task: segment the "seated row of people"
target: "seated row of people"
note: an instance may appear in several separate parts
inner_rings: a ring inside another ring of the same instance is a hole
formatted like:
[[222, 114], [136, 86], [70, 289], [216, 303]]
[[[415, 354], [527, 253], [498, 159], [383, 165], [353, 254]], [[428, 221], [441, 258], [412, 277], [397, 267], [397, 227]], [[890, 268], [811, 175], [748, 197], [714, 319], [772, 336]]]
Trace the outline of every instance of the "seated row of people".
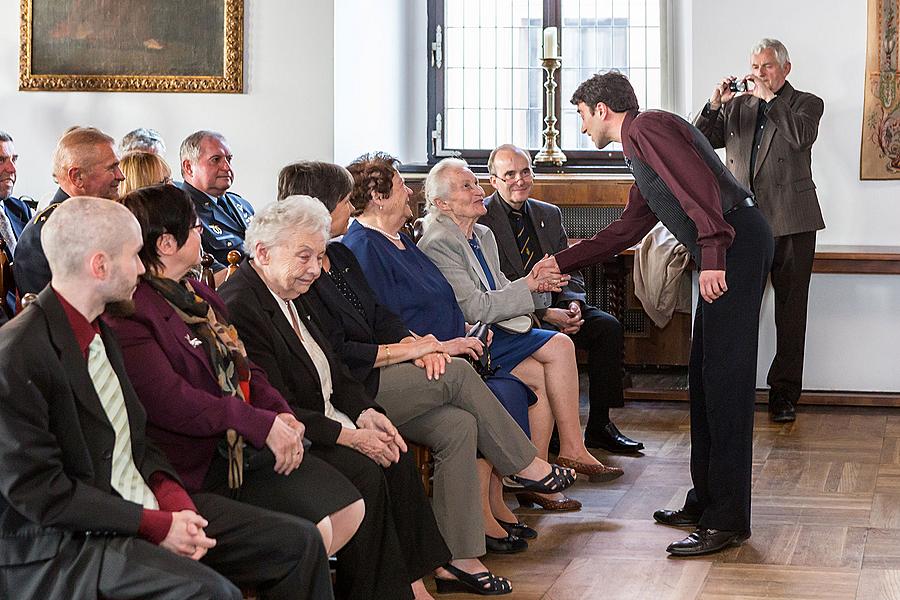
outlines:
[[[489, 572], [478, 559], [485, 551], [518, 552], [536, 532], [519, 522], [503, 501], [501, 478], [521, 493], [520, 501], [559, 510], [581, 507], [561, 494], [578, 472], [605, 480], [621, 475], [621, 470], [601, 464], [585, 449], [579, 428], [574, 348], [566, 335], [519, 327], [515, 319], [533, 311], [532, 292], [559, 291], [566, 278], [537, 264], [522, 284], [505, 281], [489, 235], [473, 236], [475, 207], [485, 195], [464, 163], [446, 162], [434, 170], [426, 183], [431, 219], [448, 225], [446, 231], [467, 241], [478, 264], [461, 266], [436, 257], [437, 267], [399, 230], [409, 215], [409, 193], [393, 159], [385, 155], [368, 155], [346, 169], [325, 163], [298, 163], [284, 168], [279, 179], [279, 201], [258, 213], [245, 233], [247, 257], [238, 272], [217, 293], [187, 276], [199, 259], [202, 230], [216, 232], [217, 224], [199, 219], [197, 189], [185, 182], [183, 190], [164, 183], [131, 191], [122, 201], [137, 217], [144, 237], [140, 257], [146, 268], [130, 303], [112, 303], [105, 317], [119, 335], [129, 379], [148, 414], [148, 436], [164, 450], [188, 493], [229, 495], [260, 508], [287, 513], [317, 525], [327, 553], [338, 553], [338, 597], [428, 597], [421, 578], [434, 571], [439, 591], [458, 589], [485, 594], [510, 593], [511, 582]], [[202, 132], [182, 145], [182, 174], [219, 188], [199, 202], [209, 209], [231, 184], [230, 155], [221, 136]], [[432, 447], [436, 456], [434, 511], [427, 505], [403, 438]], [[134, 185], [165, 182], [171, 175], [162, 159], [134, 153]], [[507, 328], [495, 327], [489, 350], [464, 335], [470, 320], [491, 323], [508, 318]], [[95, 129], [70, 130], [59, 144], [78, 146], [78, 134], [115, 153], [111, 139]], [[460, 289], [452, 273], [475, 266], [483, 273], [484, 289]], [[483, 381], [459, 355], [476, 358], [488, 350], [497, 370]], [[555, 416], [561, 439], [560, 467], [545, 462]], [[347, 246], [327, 241], [346, 232], [352, 203], [361, 212], [343, 239]], [[56, 208], [41, 213], [33, 223], [40, 251], [41, 230]], [[238, 209], [229, 214], [237, 222], [252, 216]], [[121, 184], [118, 160], [109, 177]], [[480, 312], [465, 303], [481, 295]], [[422, 248], [442, 248], [425, 235]]]

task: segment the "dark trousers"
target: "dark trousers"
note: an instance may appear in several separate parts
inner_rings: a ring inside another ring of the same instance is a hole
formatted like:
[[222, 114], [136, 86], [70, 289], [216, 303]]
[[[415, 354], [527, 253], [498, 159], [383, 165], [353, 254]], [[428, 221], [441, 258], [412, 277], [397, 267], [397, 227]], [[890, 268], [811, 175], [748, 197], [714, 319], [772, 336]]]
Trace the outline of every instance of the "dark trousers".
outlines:
[[726, 280], [728, 291], [712, 303], [699, 299], [694, 324], [689, 371], [691, 410], [691, 472], [693, 485], [685, 504], [685, 509], [700, 516], [700, 528], [741, 531], [750, 530], [752, 444], [760, 305], [773, 254], [774, 241], [769, 226], [757, 208], [742, 208], [725, 216], [735, 230], [735, 238], [726, 255]]
[[582, 309], [584, 323], [579, 331], [572, 338], [576, 348], [588, 351], [588, 362], [589, 396], [590, 410], [585, 432], [585, 437], [600, 436], [602, 428], [608, 423], [608, 408], [623, 406], [623, 327], [615, 317], [595, 307], [586, 305]]
[[[360, 453], [342, 446], [327, 447], [314, 445], [310, 452], [332, 465], [352, 482], [360, 492], [366, 504], [366, 514], [362, 525], [351, 541], [338, 553], [338, 597], [359, 599], [392, 598], [413, 598], [410, 584], [450, 560], [450, 553], [440, 533], [433, 513], [418, 477], [416, 465], [410, 453], [402, 454], [400, 462], [385, 469]], [[347, 578], [342, 573], [343, 569], [347, 570]]]
[[200, 562], [176, 555], [161, 547], [134, 537], [69, 535], [64, 538], [56, 555], [49, 559], [16, 566], [5, 566], [0, 571], [0, 597], [41, 600], [95, 599], [99, 597], [118, 600], [241, 600], [241, 591], [233, 584], [256, 587], [263, 599], [284, 600], [314, 599], [324, 600], [333, 599], [327, 559], [320, 535], [312, 523], [298, 518], [261, 509], [212, 494], [191, 495], [200, 514], [210, 522], [204, 531], [218, 542]]
[[802, 390], [802, 376], [803, 372], [809, 288], [816, 243], [816, 231], [783, 236], [775, 238], [775, 250], [770, 276], [774, 291], [776, 336], [776, 354], [769, 369], [767, 381], [772, 393], [779, 393], [796, 402]]

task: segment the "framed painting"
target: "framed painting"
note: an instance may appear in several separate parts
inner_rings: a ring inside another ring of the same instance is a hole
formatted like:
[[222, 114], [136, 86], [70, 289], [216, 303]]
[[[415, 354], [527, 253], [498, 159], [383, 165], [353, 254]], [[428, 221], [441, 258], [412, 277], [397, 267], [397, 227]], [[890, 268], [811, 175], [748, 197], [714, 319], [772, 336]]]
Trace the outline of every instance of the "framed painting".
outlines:
[[237, 93], [243, 92], [243, 0], [21, 0], [19, 89], [51, 91], [139, 91]]
[[900, 0], [868, 0], [868, 12], [866, 70], [860, 162], [860, 180], [875, 180], [900, 179], [900, 92], [900, 43], [900, 31], [897, 26], [900, 13]]

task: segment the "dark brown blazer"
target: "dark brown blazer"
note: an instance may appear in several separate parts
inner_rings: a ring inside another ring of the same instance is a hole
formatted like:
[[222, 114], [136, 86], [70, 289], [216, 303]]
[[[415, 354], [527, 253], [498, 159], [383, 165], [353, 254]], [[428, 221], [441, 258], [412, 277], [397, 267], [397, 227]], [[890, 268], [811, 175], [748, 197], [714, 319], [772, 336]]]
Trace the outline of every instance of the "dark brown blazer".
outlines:
[[824, 110], [823, 101], [813, 94], [796, 90], [787, 81], [769, 110], [756, 158], [752, 189], [750, 184], [750, 159], [760, 99], [750, 94], [738, 95], [716, 112], [701, 111], [694, 123], [715, 148], [726, 148], [726, 165], [741, 184], [754, 191], [759, 206], [769, 223], [775, 237], [819, 230], [825, 227], [811, 172], [811, 148], [817, 138], [819, 122]]
[[[116, 436], [97, 395], [83, 355], [62, 307], [53, 290], [48, 285], [31, 305], [4, 327], [0, 342], [0, 466], [0, 575], [6, 567], [21, 568], [56, 556], [65, 542], [85, 533], [137, 536], [143, 507], [123, 499], [111, 489], [112, 453]], [[110, 329], [100, 321], [100, 329], [110, 362], [119, 379], [127, 410], [134, 462], [146, 482], [158, 470], [179, 481], [162, 453], [145, 438], [146, 415], [128, 379], [118, 345]]]

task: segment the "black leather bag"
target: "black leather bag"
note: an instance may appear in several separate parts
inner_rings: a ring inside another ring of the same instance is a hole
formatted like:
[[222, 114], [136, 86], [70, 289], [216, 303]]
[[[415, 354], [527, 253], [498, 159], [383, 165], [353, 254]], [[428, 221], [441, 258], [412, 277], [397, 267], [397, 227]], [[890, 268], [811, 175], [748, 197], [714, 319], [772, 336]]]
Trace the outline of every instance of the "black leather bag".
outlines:
[[478, 359], [474, 359], [468, 355], [467, 358], [477, 373], [484, 379], [486, 379], [494, 374], [496, 369], [491, 367], [490, 353], [490, 349], [488, 345], [488, 340], [490, 329], [490, 325], [477, 321], [470, 329], [465, 337], [474, 337], [483, 343], [483, 352]]

